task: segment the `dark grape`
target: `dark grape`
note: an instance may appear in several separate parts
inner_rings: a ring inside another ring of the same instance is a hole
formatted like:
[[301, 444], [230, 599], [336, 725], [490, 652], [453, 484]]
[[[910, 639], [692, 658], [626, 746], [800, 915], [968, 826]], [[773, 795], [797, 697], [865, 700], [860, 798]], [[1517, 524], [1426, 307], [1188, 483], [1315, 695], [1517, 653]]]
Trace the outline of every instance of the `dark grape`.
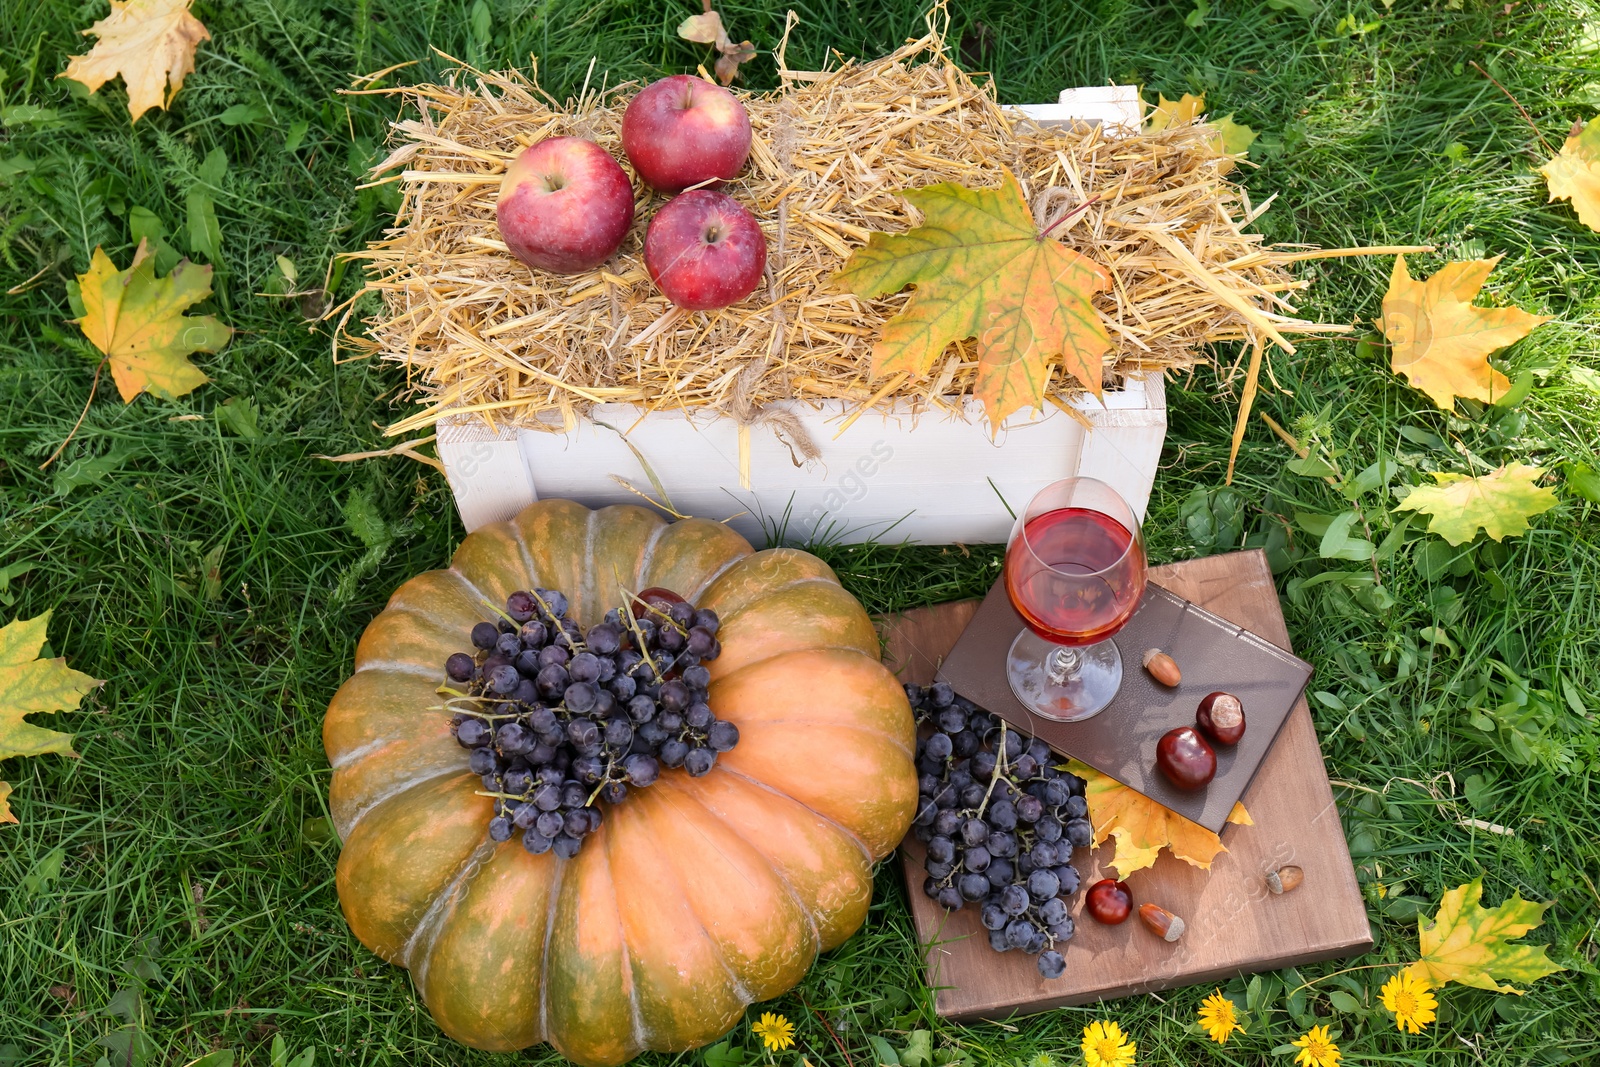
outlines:
[[1027, 887], [1027, 893], [1036, 901], [1041, 903], [1056, 897], [1060, 890], [1060, 882], [1053, 870], [1045, 868], [1036, 869], [1028, 876]]
[[1002, 907], [993, 903], [986, 903], [980, 912], [980, 922], [989, 931], [1002, 930], [1008, 921], [1009, 917]]
[[967, 847], [964, 853], [963, 863], [966, 869], [975, 873], [981, 873], [988, 867], [991, 861], [991, 856], [987, 848], [981, 845]]
[[501, 633], [497, 638], [494, 649], [497, 654], [509, 660], [513, 660], [524, 650], [519, 637], [514, 633]]
[[736, 725], [725, 720], [718, 720], [712, 722], [707, 732], [707, 743], [714, 752], [721, 753], [730, 751], [737, 745], [739, 738], [739, 732]]
[[975, 873], [962, 875], [957, 884], [964, 900], [971, 901], [981, 900], [988, 895], [990, 888], [988, 880], [984, 875]]
[[577, 855], [582, 845], [581, 838], [563, 834], [554, 839], [551, 850], [559, 857], [563, 859], [572, 859]]
[[599, 742], [600, 738], [600, 729], [594, 721], [584, 718], [576, 718], [567, 723], [567, 735], [573, 745], [582, 747], [591, 746]]
[[935, 879], [941, 881], [951, 876], [955, 868], [954, 864], [950, 862], [943, 862], [931, 861], [925, 865], [929, 875]]
[[624, 772], [628, 781], [638, 787], [646, 787], [654, 783], [659, 775], [659, 765], [657, 760], [647, 755], [630, 755], [623, 762]]
[[682, 681], [693, 690], [704, 691], [710, 686], [710, 672], [705, 666], [696, 665], [687, 668], [680, 675]]
[[507, 664], [495, 667], [488, 677], [490, 691], [499, 694], [510, 694], [522, 680], [521, 675], [514, 666]]
[[991, 826], [1001, 830], [1010, 830], [1015, 828], [1017, 824], [1017, 814], [1015, 806], [1008, 801], [1001, 800], [992, 804], [988, 811], [988, 820]]
[[683, 762], [684, 769], [693, 777], [701, 777], [710, 772], [713, 768], [716, 758], [716, 753], [708, 747], [697, 747], [688, 752]]
[[470, 682], [477, 667], [473, 657], [464, 653], [454, 653], [446, 660], [446, 672], [449, 679], [455, 682], [461, 683]]
[[594, 685], [588, 682], [574, 682], [565, 689], [563, 696], [563, 702], [568, 710], [580, 714], [585, 714], [594, 709], [598, 700], [599, 692]]
[[1040, 917], [1047, 927], [1059, 926], [1069, 915], [1066, 902], [1059, 897], [1053, 897], [1040, 905], [1039, 912]]
[[674, 738], [663, 742], [659, 752], [661, 763], [667, 767], [674, 768], [682, 766], [689, 752], [689, 746], [684, 742]]
[[709, 706], [703, 702], [691, 703], [684, 714], [684, 721], [690, 729], [698, 731], [705, 731], [711, 724], [714, 718], [713, 714]]
[[479, 649], [488, 650], [494, 648], [500, 635], [500, 631], [496, 623], [484, 621], [476, 624], [471, 631], [471, 640], [473, 645]]
[[1047, 979], [1055, 979], [1061, 977], [1065, 971], [1065, 959], [1058, 951], [1048, 950], [1040, 954], [1037, 961], [1037, 967], [1041, 975]]
[[623, 642], [622, 628], [614, 623], [606, 622], [591, 628], [586, 638], [586, 643], [590, 651], [598, 656], [612, 656], [621, 649]]
[[1065, 838], [1077, 847], [1087, 847], [1091, 844], [1093, 835], [1092, 826], [1087, 818], [1077, 818], [1067, 822], [1065, 828]]
[[490, 737], [490, 730], [487, 724], [483, 720], [475, 718], [466, 718], [456, 729], [458, 742], [464, 747], [475, 748], [486, 743]]
[[487, 747], [474, 748], [469, 758], [469, 769], [475, 774], [481, 776], [491, 774], [497, 766], [497, 757], [495, 752]]
[[1006, 939], [1012, 948], [1023, 949], [1037, 935], [1038, 931], [1032, 923], [1025, 919], [1017, 918], [1009, 922], [1005, 928]]
[[548, 836], [539, 833], [537, 829], [529, 829], [523, 834], [522, 841], [523, 847], [531, 854], [540, 855], [551, 850], [552, 842]]
[[631, 698], [628, 703], [627, 710], [629, 716], [635, 723], [649, 723], [656, 715], [656, 703], [648, 696], [639, 695]]
[[1064, 815], [1070, 819], [1077, 819], [1085, 817], [1087, 813], [1087, 804], [1083, 796], [1073, 795], [1067, 798], [1064, 803]]
[[631, 724], [624, 718], [613, 718], [606, 721], [603, 736], [605, 745], [616, 750], [626, 750], [632, 745], [633, 731]]
[[658, 698], [658, 702], [663, 709], [673, 712], [682, 712], [687, 708], [690, 702], [689, 688], [680, 680], [673, 679], [662, 684]]
[[955, 911], [966, 903], [959, 890], [953, 886], [949, 886], [940, 890], [937, 899], [939, 904], [947, 910]]
[[503, 842], [509, 840], [512, 835], [512, 821], [504, 816], [496, 816], [490, 820], [488, 833], [491, 839], [496, 842]]
[[954, 857], [955, 847], [950, 837], [939, 835], [933, 837], [928, 841], [926, 850], [928, 858], [935, 861], [949, 861]]
[[1008, 916], [1013, 917], [1021, 916], [1030, 907], [1030, 896], [1027, 890], [1019, 885], [1012, 884], [1006, 887], [1000, 894], [999, 905]]

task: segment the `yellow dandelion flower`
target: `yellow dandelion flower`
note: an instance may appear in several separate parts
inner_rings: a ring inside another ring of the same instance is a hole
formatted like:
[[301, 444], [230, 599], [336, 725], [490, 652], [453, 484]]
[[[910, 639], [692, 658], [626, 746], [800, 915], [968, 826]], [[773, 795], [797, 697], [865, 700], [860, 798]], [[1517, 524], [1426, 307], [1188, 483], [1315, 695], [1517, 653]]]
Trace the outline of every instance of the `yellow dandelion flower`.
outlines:
[[1121, 1031], [1117, 1021], [1096, 1021], [1085, 1027], [1081, 1046], [1086, 1067], [1134, 1067], [1137, 1046]]
[[1437, 1001], [1426, 979], [1414, 976], [1409, 970], [1402, 970], [1390, 978], [1381, 988], [1380, 996], [1383, 1006], [1395, 1015], [1397, 1029], [1416, 1035], [1436, 1019]]
[[1225, 1044], [1230, 1034], [1235, 1031], [1243, 1032], [1244, 1028], [1238, 1021], [1235, 1006], [1217, 990], [1203, 1001], [1199, 1011], [1199, 1024], [1212, 1040], [1219, 1044]]
[[1302, 1067], [1336, 1067], [1341, 1057], [1341, 1053], [1331, 1037], [1327, 1026], [1315, 1026], [1301, 1037], [1291, 1042], [1293, 1046], [1302, 1050], [1295, 1055], [1295, 1062]]
[[780, 1051], [793, 1047], [795, 1026], [781, 1014], [763, 1013], [759, 1021], [752, 1028], [753, 1032], [760, 1037], [767, 1049], [771, 1051]]

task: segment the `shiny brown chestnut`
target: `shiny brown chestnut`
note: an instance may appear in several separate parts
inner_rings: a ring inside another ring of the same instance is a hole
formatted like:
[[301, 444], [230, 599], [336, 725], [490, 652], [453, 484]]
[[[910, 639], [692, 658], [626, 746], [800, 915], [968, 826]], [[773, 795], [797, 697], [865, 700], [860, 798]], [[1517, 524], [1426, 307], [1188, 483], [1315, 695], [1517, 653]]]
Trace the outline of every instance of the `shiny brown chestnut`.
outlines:
[[1185, 726], [1171, 729], [1157, 741], [1156, 764], [1175, 787], [1187, 791], [1197, 790], [1209, 783], [1215, 774], [1217, 764], [1215, 751], [1195, 727]]
[[1133, 897], [1126, 883], [1107, 878], [1096, 882], [1086, 893], [1085, 906], [1090, 916], [1100, 923], [1110, 925], [1120, 924], [1128, 919], [1133, 910]]
[[1218, 691], [1210, 693], [1199, 703], [1196, 714], [1196, 723], [1200, 731], [1213, 743], [1228, 746], [1236, 745], [1245, 734], [1246, 721], [1242, 703], [1239, 698], [1230, 693]]

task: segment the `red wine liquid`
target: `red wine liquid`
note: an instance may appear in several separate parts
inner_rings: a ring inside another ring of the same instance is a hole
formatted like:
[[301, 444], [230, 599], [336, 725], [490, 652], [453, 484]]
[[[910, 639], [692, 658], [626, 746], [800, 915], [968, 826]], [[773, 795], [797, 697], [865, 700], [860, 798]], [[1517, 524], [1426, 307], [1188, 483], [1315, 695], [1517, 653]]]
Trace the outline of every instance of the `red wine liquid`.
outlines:
[[1009, 549], [1004, 567], [1008, 595], [1029, 629], [1048, 641], [1071, 646], [1091, 645], [1117, 632], [1137, 607], [1145, 584], [1145, 561], [1142, 544], [1134, 542], [1133, 534], [1109, 515], [1085, 508], [1066, 508], [1048, 511], [1026, 522], [1023, 533]]

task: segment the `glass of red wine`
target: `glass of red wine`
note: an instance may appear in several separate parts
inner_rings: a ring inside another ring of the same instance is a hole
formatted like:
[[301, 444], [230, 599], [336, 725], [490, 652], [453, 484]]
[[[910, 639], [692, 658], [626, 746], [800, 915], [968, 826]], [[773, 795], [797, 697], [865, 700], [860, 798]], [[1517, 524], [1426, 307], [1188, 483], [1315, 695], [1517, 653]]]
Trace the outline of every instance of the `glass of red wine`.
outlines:
[[1026, 626], [1013, 642], [1007, 660], [1007, 676], [1016, 698], [1033, 712], [1050, 720], [1070, 722], [1089, 718], [1104, 709], [1118, 691], [1122, 678], [1122, 657], [1111, 639], [1136, 611], [1146, 585], [1146, 560], [1138, 516], [1114, 488], [1095, 479], [1078, 477], [1056, 481], [1037, 493], [1015, 524], [1005, 554], [1004, 575], [1007, 594]]

